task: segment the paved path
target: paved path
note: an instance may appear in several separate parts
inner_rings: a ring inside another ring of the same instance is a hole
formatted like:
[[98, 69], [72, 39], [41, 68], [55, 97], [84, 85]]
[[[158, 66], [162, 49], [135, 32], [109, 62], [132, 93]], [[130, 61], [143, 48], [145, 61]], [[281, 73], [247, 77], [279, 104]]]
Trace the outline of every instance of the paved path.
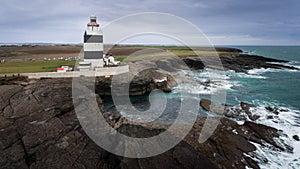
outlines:
[[46, 72], [30, 73], [10, 74], [0, 74], [0, 77], [6, 77], [21, 76], [25, 76], [29, 78], [30, 79], [52, 78], [63, 78], [82, 77], [95, 77], [108, 76], [120, 74], [129, 72], [129, 65], [122, 65], [124, 66], [113, 67], [109, 67], [99, 68], [98, 67], [96, 71], [80, 71], [60, 72]]

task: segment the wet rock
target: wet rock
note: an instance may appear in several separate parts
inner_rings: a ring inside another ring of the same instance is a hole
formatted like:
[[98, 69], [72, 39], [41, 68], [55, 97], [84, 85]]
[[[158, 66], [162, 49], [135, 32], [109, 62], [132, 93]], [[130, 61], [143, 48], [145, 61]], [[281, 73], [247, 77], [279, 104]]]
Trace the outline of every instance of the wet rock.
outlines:
[[65, 127], [63, 123], [57, 118], [53, 118], [46, 122], [40, 123], [36, 125], [32, 124], [27, 125], [25, 129], [24, 127], [24, 132], [23, 134], [25, 135], [22, 139], [26, 148], [28, 150], [39, 145], [48, 140], [54, 140], [58, 139], [60, 135], [63, 131]]
[[[241, 108], [242, 109], [240, 109], [236, 107], [225, 105], [228, 107], [230, 107], [231, 111], [236, 111], [238, 112], [236, 117], [234, 116], [228, 116], [227, 110], [225, 108], [224, 110], [224, 114], [225, 116], [239, 120], [242, 119], [239, 117], [244, 115], [241, 112], [241, 110], [249, 117], [251, 121], [247, 121], [245, 117], [245, 123], [239, 127], [233, 124], [229, 125], [232, 130], [235, 131], [232, 133], [238, 133], [238, 135], [243, 137], [249, 140], [259, 144], [264, 145], [264, 141], [265, 142], [277, 149], [281, 151], [292, 152], [293, 148], [282, 141], [278, 142], [273, 139], [275, 138], [279, 139], [279, 131], [275, 128], [252, 122], [256, 120], [259, 116], [252, 115], [251, 108], [255, 108], [254, 105], [248, 104], [243, 102], [240, 104]], [[201, 99], [200, 104], [204, 109], [210, 111], [209, 106], [214, 103], [209, 100], [205, 99]], [[237, 138], [234, 139], [237, 140]]]
[[[233, 70], [237, 72], [242, 72], [247, 73], [249, 70], [257, 68], [266, 68], [283, 69], [300, 70], [295, 67], [282, 65], [280, 64], [274, 64], [269, 62], [286, 63], [288, 61], [269, 58], [241, 53], [239, 49], [229, 49], [229, 51], [234, 51], [229, 53], [224, 52], [218, 53], [220, 54], [215, 53], [215, 56], [208, 56], [202, 55], [197, 57], [193, 56], [179, 56], [179, 58], [183, 60], [179, 61], [176, 59], [161, 59], [157, 61], [153, 61], [154, 63], [154, 67], [171, 72], [175, 70], [185, 70], [189, 69], [196, 70], [207, 68], [210, 68], [222, 70]], [[208, 50], [212, 53], [215, 51], [212, 49]], [[152, 63], [146, 62], [143, 65]], [[226, 48], [221, 50], [228, 51]], [[143, 61], [136, 61], [139, 62], [145, 62]], [[221, 60], [221, 64], [219, 64]]]
[[16, 94], [22, 90], [22, 87], [17, 85], [4, 85], [0, 86], [1, 95], [0, 96], [0, 110], [2, 110], [7, 106], [10, 104], [10, 100], [12, 96]]
[[200, 105], [204, 110], [209, 111], [210, 111], [210, 107], [212, 102], [210, 100], [206, 99], [201, 99], [200, 101]]
[[195, 70], [202, 69], [204, 69], [205, 66], [201, 60], [196, 58], [187, 58], [183, 59], [183, 60], [188, 67]]
[[252, 115], [252, 114], [250, 111], [251, 104], [243, 103], [242, 101], [241, 105], [244, 107], [240, 108], [231, 105], [223, 104], [219, 104], [215, 103], [210, 100], [206, 99], [201, 99], [200, 101], [200, 105], [204, 110], [212, 112], [217, 114], [227, 116], [225, 117], [233, 118], [237, 120], [245, 120], [247, 119], [243, 112], [246, 112], [247, 117], [254, 121], [258, 119], [261, 116], [256, 115]]
[[[197, 168], [216, 168], [207, 158], [187, 143], [183, 142], [174, 148], [159, 156], [143, 159], [128, 159], [114, 155], [104, 150], [93, 142], [85, 133], [82, 129], [77, 119], [72, 101], [71, 79], [42, 79], [26, 86], [5, 86], [5, 90], [0, 90], [0, 95], [5, 100], [10, 100], [2, 105], [6, 115], [2, 112], [0, 120], [0, 165], [4, 168], [30, 168], [34, 169], [41, 168], [136, 168], [157, 168], [168, 167], [181, 169], [193, 166]], [[155, 126], [148, 128], [150, 126], [144, 126], [128, 122], [115, 113], [103, 112], [103, 104], [100, 98], [96, 97], [101, 111], [109, 124], [125, 134], [139, 136], [151, 136], [151, 133], [156, 134], [164, 130]], [[11, 92], [6, 93], [4, 92], [11, 90]]]
[[220, 115], [224, 114], [226, 115], [225, 111], [224, 110], [229, 107], [229, 106], [225, 104], [221, 104], [215, 103], [207, 99], [201, 99], [200, 101], [200, 105], [204, 110], [212, 112], [217, 114], [221, 114]]
[[[133, 96], [140, 95], [144, 95], [150, 93], [152, 90], [159, 89], [165, 92], [171, 92], [174, 85], [176, 85], [176, 82], [172, 76], [158, 71], [157, 70], [152, 68], [153, 69], [148, 69], [140, 72], [135, 76], [134, 76], [132, 80], [128, 82], [128, 78], [129, 78], [134, 75], [127, 74], [119, 75], [114, 77], [114, 80], [118, 82], [118, 84], [114, 84], [114, 90], [116, 94], [125, 95], [123, 94], [128, 94], [128, 93], [124, 93], [124, 89], [128, 88], [127, 86], [129, 85], [129, 91], [129, 95]], [[95, 88], [97, 93], [103, 96], [104, 95], [111, 95], [112, 93], [111, 94], [112, 79], [110, 78], [97, 78], [96, 84]]]
[[[256, 147], [252, 144], [251, 144], [246, 136], [240, 134], [248, 130], [243, 126], [239, 125], [235, 122], [224, 118], [220, 120], [220, 122], [216, 129], [213, 133], [208, 140], [201, 144], [197, 141], [200, 133], [206, 131], [202, 131], [204, 122], [205, 124], [205, 119], [198, 119], [195, 124], [193, 129], [186, 138], [187, 142], [192, 145], [199, 151], [204, 154], [219, 168], [245, 168], [245, 166], [251, 166], [247, 162], [243, 163], [241, 159], [245, 158], [245, 154], [247, 154], [256, 150]], [[238, 134], [236, 134], [232, 131], [235, 130]], [[257, 162], [253, 161], [252, 162], [257, 165]]]
[[2, 152], [0, 149], [0, 164], [1, 168], [14, 168], [27, 169], [29, 168], [29, 164], [28, 157], [25, 152], [24, 148], [20, 140], [18, 140], [7, 148], [2, 150]]
[[[269, 63], [272, 62], [278, 62], [285, 63], [289, 61], [275, 59], [263, 57], [261, 56], [252, 55], [237, 53], [230, 55], [226, 54], [222, 54], [220, 55], [220, 59], [225, 70], [233, 70], [237, 72], [242, 72], [247, 73], [248, 70], [258, 68], [265, 68], [284, 69], [299, 70], [298, 68], [294, 67], [277, 64]], [[210, 67], [210, 65], [207, 66]]]
[[255, 114], [253, 115], [251, 111], [249, 110], [254, 107], [256, 106], [243, 102], [241, 102], [240, 105], [243, 111], [244, 109], [245, 112], [252, 121], [254, 121], [258, 119], [259, 117], [260, 119], [260, 116]]
[[256, 106], [243, 102], [241, 102], [240, 105], [243, 110], [246, 111], [247, 115], [248, 113], [251, 114], [250, 109], [251, 108], [255, 107]]
[[[285, 152], [286, 148], [282, 145], [277, 145], [273, 138], [278, 136], [277, 130], [269, 127], [251, 122], [245, 122], [242, 126], [227, 118], [219, 119], [215, 119], [220, 121], [213, 135], [204, 143], [198, 143], [199, 136], [202, 131], [206, 118], [198, 118], [191, 131], [178, 145], [164, 153], [157, 156], [141, 159], [134, 159], [117, 156], [106, 151], [93, 142], [82, 129], [75, 112], [72, 97], [72, 79], [44, 79], [29, 84], [25, 86], [19, 85], [7, 86], [3, 87], [8, 90], [0, 90], [0, 95], [4, 102], [0, 103], [2, 107], [0, 117], [0, 166], [4, 168], [29, 168], [33, 169], [44, 168], [117, 168], [129, 169], [176, 168], [180, 169], [195, 168], [225, 169], [234, 168], [243, 168], [247, 167], [257, 168], [257, 163], [246, 155], [256, 150], [255, 146], [248, 141], [252, 141], [261, 144], [267, 143]], [[119, 114], [107, 112], [103, 112], [103, 103], [100, 97], [96, 97], [100, 111], [106, 120], [112, 127], [126, 135], [136, 137], [150, 137], [158, 134], [166, 130], [168, 126], [138, 124], [127, 120]], [[153, 77], [160, 80], [167, 76], [160, 73], [153, 72], [148, 74], [145, 81], [136, 79], [135, 83], [141, 87], [150, 81], [151, 85], [141, 89], [137, 87], [135, 93], [142, 92], [157, 88]], [[212, 105], [216, 105], [213, 110], [222, 110], [217, 105], [208, 100], [204, 100], [200, 104], [209, 111]], [[225, 111], [233, 106], [223, 105]], [[116, 147], [121, 147], [121, 143], [116, 142]], [[167, 86], [171, 83], [168, 77]], [[229, 113], [224, 112], [225, 116], [229, 116]], [[241, 115], [238, 113], [232, 117]], [[100, 82], [96, 85], [100, 86]]]
[[267, 109], [265, 110], [267, 110], [275, 114], [275, 115], [279, 115], [279, 110], [276, 108], [274, 108], [269, 106], [265, 108]]
[[115, 111], [114, 113], [110, 112], [105, 112], [102, 114], [105, 119], [109, 119], [107, 121], [110, 126], [114, 127], [121, 117], [120, 113], [119, 113]]

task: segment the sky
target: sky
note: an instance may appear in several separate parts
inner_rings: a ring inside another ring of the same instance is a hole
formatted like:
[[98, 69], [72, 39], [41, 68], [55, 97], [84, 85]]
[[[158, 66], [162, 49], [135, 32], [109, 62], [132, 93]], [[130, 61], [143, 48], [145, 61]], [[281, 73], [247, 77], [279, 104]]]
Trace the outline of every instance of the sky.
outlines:
[[[114, 0], [110, 1], [106, 0], [7, 0], [1, 0], [0, 11], [0, 43], [82, 43], [82, 35], [89, 20], [89, 16], [93, 14], [98, 16], [98, 22], [103, 26], [107, 25], [115, 20], [125, 16], [143, 12], [160, 12], [170, 14], [186, 20], [200, 29], [213, 45], [300, 45], [300, 0], [196, 0]], [[168, 43], [168, 41], [158, 37], [146, 36], [135, 41], [142, 43], [159, 43], [163, 42]], [[124, 25], [123, 30], [130, 29], [130, 27]], [[188, 32], [180, 32], [184, 34], [188, 36]], [[155, 20], [152, 26], [156, 26]], [[159, 25], [159, 18], [156, 19]], [[147, 22], [142, 20], [137, 22]], [[134, 38], [130, 41], [134, 43]]]

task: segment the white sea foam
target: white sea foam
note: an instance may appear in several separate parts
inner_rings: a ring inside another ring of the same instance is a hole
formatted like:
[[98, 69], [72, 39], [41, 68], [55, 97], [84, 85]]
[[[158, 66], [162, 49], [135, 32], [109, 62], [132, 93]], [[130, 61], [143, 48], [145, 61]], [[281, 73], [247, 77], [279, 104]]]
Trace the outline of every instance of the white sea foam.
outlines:
[[228, 76], [223, 72], [210, 69], [206, 69], [200, 72], [186, 71], [180, 73], [180, 75], [182, 75], [190, 79], [189, 80], [189, 81], [185, 83], [182, 83], [173, 88], [174, 93], [175, 92], [185, 92], [193, 94], [212, 94], [219, 91], [220, 90], [226, 90], [231, 89], [231, 87], [235, 85], [234, 82], [230, 81], [230, 77]]
[[241, 78], [251, 78], [262, 79], [266, 79], [266, 77], [264, 76], [262, 76], [258, 74], [252, 74], [240, 73], [236, 73], [237, 76]]
[[290, 61], [288, 62], [266, 62], [269, 63], [280, 65], [292, 67], [298, 68], [299, 70], [300, 66], [298, 61]]
[[[273, 148], [265, 142], [264, 146], [256, 143], [252, 143], [258, 148], [251, 156], [254, 160], [258, 161], [261, 168], [270, 168], [274, 169], [279, 168], [281, 169], [286, 168], [292, 168], [296, 169], [300, 168], [300, 142], [293, 139], [294, 134], [299, 136], [300, 122], [299, 123], [300, 115], [300, 111], [278, 106], [278, 104], [274, 102], [274, 103], [265, 102], [260, 100], [254, 100], [253, 102], [257, 105], [261, 105], [260, 107], [252, 108], [250, 110], [254, 116], [259, 114], [260, 118], [254, 122], [262, 124], [273, 127], [277, 129], [282, 131], [282, 132], [278, 140], [275, 140], [279, 145], [284, 143], [285, 144], [293, 147], [293, 153], [282, 152]], [[256, 78], [263, 79], [267, 78], [261, 75], [267, 72], [289, 71], [291, 70], [272, 69], [270, 68], [266, 69], [263, 68], [259, 69], [253, 69], [248, 71], [248, 74], [244, 73], [237, 73], [233, 71], [220, 72], [213, 70], [207, 69], [203, 71], [199, 72], [190, 72], [186, 71], [181, 75], [185, 76], [190, 77], [194, 80], [193, 83], [183, 83], [174, 88], [174, 91], [182, 91], [190, 93], [199, 94], [212, 94], [216, 89], [221, 88], [226, 89], [230, 89], [234, 86], [239, 85], [239, 82], [232, 81], [231, 77], [248, 78]], [[278, 107], [279, 114], [277, 115], [269, 111], [265, 107], [267, 106]], [[238, 124], [243, 124], [245, 121], [238, 121], [237, 120]], [[267, 159], [269, 161], [266, 163], [263, 161]], [[236, 97], [235, 100], [240, 101]], [[249, 118], [246, 120], [251, 121]]]
[[267, 72], [277, 72], [282, 71], [280, 69], [268, 68], [256, 68], [254, 69], [248, 70], [248, 72], [247, 73], [251, 75], [260, 75]]
[[[254, 69], [248, 70], [248, 74], [253, 75], [260, 75], [267, 72], [276, 72], [283, 71], [296, 72], [300, 70], [286, 69], [282, 69], [266, 68], [256, 68]], [[299, 64], [297, 61], [292, 61], [290, 62], [285, 63], [277, 62], [269, 62], [269, 63], [281, 65], [286, 66], [293, 67], [299, 69], [300, 69], [300, 65], [296, 65]]]
[[[300, 168], [300, 142], [293, 139], [293, 135], [299, 135], [299, 130], [300, 126], [297, 123], [297, 119], [299, 119], [300, 114], [300, 110], [294, 110], [283, 107], [278, 107], [279, 115], [274, 114], [266, 109], [265, 107], [261, 106], [262, 107], [251, 108], [250, 111], [254, 114], [261, 116], [256, 122], [262, 124], [273, 127], [283, 132], [280, 135], [279, 139], [275, 140], [279, 145], [285, 144], [293, 147], [293, 153], [282, 152], [273, 148], [269, 145], [269, 147], [267, 143], [263, 145], [263, 146], [259, 144], [253, 143], [258, 149], [254, 152], [258, 157], [253, 156], [253, 159], [259, 162], [262, 169], [263, 168], [292, 168], [297, 169], [295, 168]], [[262, 162], [260, 157], [264, 157], [269, 161], [266, 163]]]
[[154, 82], [159, 83], [167, 81], [167, 77], [163, 77], [162, 79], [154, 79]]
[[180, 84], [173, 88], [173, 91], [176, 93], [181, 92], [185, 92], [193, 94], [203, 94], [207, 95], [212, 94], [218, 92], [218, 90], [222, 90], [231, 89], [231, 88], [233, 85], [228, 83], [222, 82], [215, 82], [212, 84], [213, 83], [208, 84], [208, 86], [200, 84], [201, 83], [184, 83]]

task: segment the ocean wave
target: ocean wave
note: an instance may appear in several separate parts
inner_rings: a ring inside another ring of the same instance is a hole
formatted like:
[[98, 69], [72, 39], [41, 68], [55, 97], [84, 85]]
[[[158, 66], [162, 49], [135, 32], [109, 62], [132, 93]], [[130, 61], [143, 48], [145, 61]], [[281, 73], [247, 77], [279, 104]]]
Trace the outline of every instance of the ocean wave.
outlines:
[[[251, 114], [260, 116], [260, 118], [253, 122], [273, 127], [281, 131], [280, 136], [276, 141], [278, 145], [288, 145], [293, 147], [293, 152], [283, 152], [273, 147], [267, 143], [262, 145], [253, 143], [257, 149], [251, 156], [251, 158], [257, 161], [261, 168], [282, 168], [300, 168], [300, 142], [295, 140], [293, 136], [298, 135], [300, 126], [300, 111], [276, 102], [269, 102], [258, 100], [253, 100], [253, 104], [261, 106], [250, 108]], [[193, 83], [184, 83], [180, 84], [174, 88], [174, 92], [186, 92], [194, 94], [213, 94], [218, 89], [232, 90], [233, 86], [239, 85], [239, 78], [256, 78], [265, 79], [266, 77], [262, 76], [265, 72], [269, 72], [290, 71], [288, 70], [272, 69], [270, 68], [266, 69], [262, 68], [260, 69], [255, 69], [249, 70], [248, 74], [236, 72], [231, 70], [223, 72], [207, 69], [203, 71], [186, 72], [182, 75], [190, 77], [195, 80]], [[278, 113], [273, 113], [267, 108], [270, 107], [276, 109]], [[234, 101], [240, 102], [239, 97], [234, 97]], [[244, 120], [237, 120], [238, 124], [243, 124]], [[235, 82], [234, 77], [239, 77]], [[261, 159], [267, 159], [267, 163]], [[252, 121], [248, 116], [247, 120]], [[216, 78], [212, 80], [208, 77]]]
[[209, 84], [193, 83], [182, 83], [173, 88], [173, 92], [176, 93], [184, 92], [192, 94], [201, 94], [208, 95], [216, 93], [221, 90], [227, 90], [231, 89], [233, 85], [227, 82], [223, 81], [221, 82], [210, 82]]
[[236, 72], [232, 70], [228, 70], [230, 71], [226, 71], [226, 73], [227, 75], [241, 78], [247, 78], [262, 79], [266, 79], [267, 77], [259, 75], [260, 74], [249, 74], [240, 72]]
[[212, 69], [207, 69], [209, 68], [205, 69], [199, 73], [194, 77], [203, 78], [208, 78], [212, 80], [227, 80], [231, 78], [228, 75], [227, 76], [225, 71], [221, 71]]
[[238, 77], [243, 78], [249, 78], [262, 79], [266, 79], [267, 77], [259, 75], [248, 74], [244, 73], [237, 73]]
[[296, 67], [294, 68], [300, 69], [300, 67], [299, 62], [295, 61], [289, 61], [291, 62], [283, 63], [281, 64], [285, 66]]
[[291, 61], [287, 62], [266, 62], [268, 63], [280, 65], [289, 66], [299, 66], [300, 62], [296, 61]]
[[300, 70], [300, 65], [296, 65], [299, 64], [297, 61], [293, 61], [285, 63], [277, 62], [270, 62], [268, 63], [277, 64], [279, 65], [293, 67], [299, 69], [299, 70], [287, 69], [283, 69], [267, 68], [257, 68], [249, 70], [248, 71], [247, 73], [251, 75], [259, 75], [263, 74], [267, 72], [278, 72], [283, 71], [294, 72], [298, 72]]
[[282, 168], [295, 168], [295, 169], [300, 167], [300, 142], [293, 139], [293, 136], [299, 134], [299, 125], [297, 121], [300, 119], [300, 111], [284, 107], [277, 107], [276, 110], [279, 114], [275, 114], [271, 112], [264, 106], [255, 107], [250, 109], [251, 113], [255, 115], [259, 115], [261, 117], [255, 122], [258, 123], [263, 124], [268, 126], [273, 127], [281, 131], [280, 137], [275, 141], [279, 144], [285, 144], [293, 147], [293, 153], [286, 152], [282, 152], [270, 147], [266, 144], [262, 145], [253, 143], [257, 149], [254, 153], [265, 158], [269, 161], [266, 163], [260, 161], [261, 158], [255, 158], [255, 155], [253, 159], [261, 163], [260, 164], [261, 168], [278, 168], [279, 165]]
[[181, 83], [177, 85], [177, 86], [173, 88], [173, 92], [177, 93], [180, 92], [185, 92], [193, 94], [203, 94], [207, 95], [215, 93], [221, 90], [227, 90], [238, 84], [233, 81], [230, 81], [230, 76], [226, 75], [224, 71], [221, 71], [209, 69], [204, 69], [206, 70], [198, 71], [184, 71], [180, 72], [180, 75], [189, 78], [189, 80], [185, 83]]
[[251, 75], [260, 75], [267, 72], [279, 72], [280, 70], [281, 69], [267, 68], [256, 68], [254, 69], [248, 70], [248, 72], [247, 73]]

